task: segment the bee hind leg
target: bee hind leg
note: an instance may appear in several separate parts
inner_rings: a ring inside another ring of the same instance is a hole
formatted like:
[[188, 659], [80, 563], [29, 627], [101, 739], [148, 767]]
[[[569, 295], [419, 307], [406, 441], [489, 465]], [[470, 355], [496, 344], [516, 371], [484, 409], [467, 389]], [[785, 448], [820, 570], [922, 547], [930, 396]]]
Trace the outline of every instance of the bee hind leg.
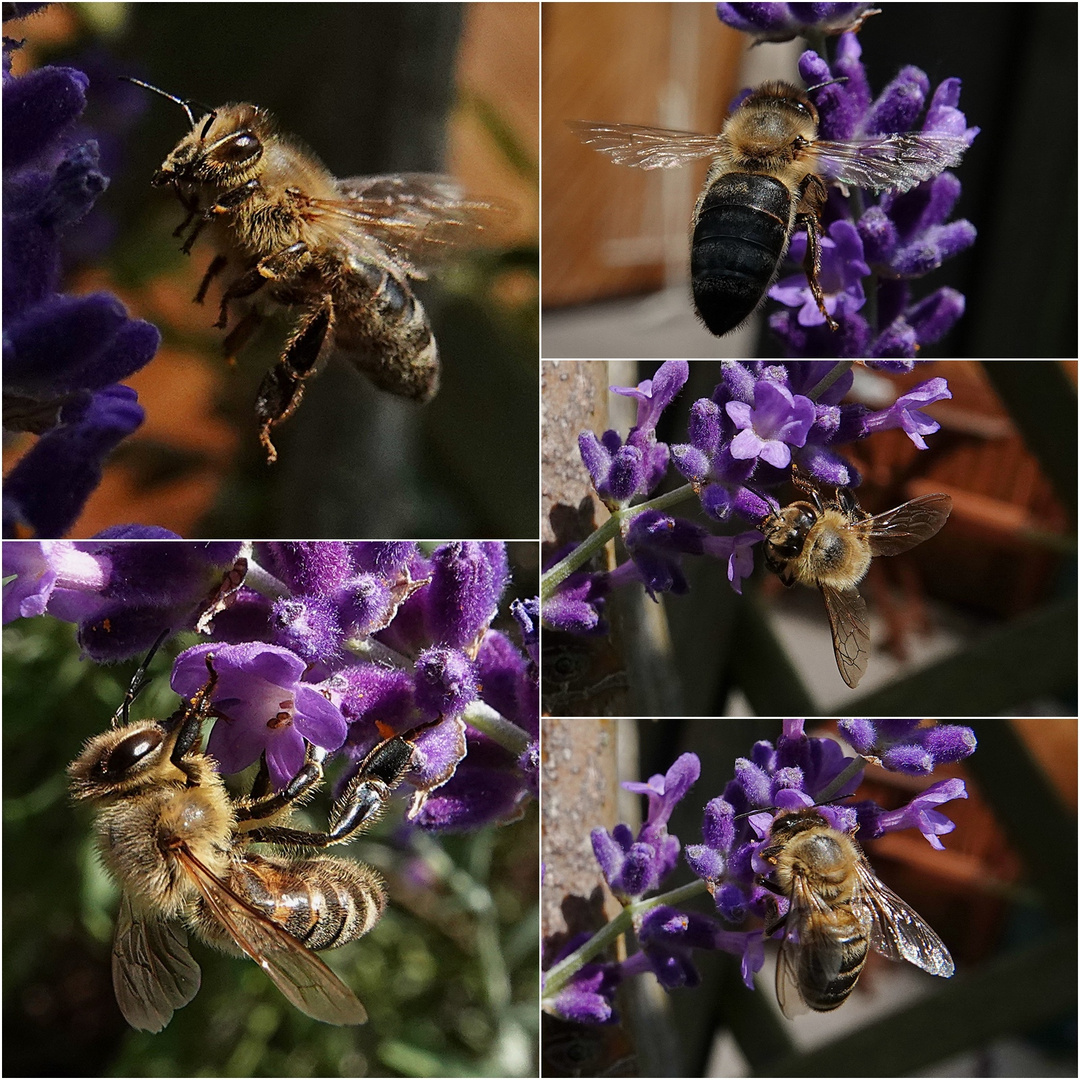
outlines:
[[402, 781], [412, 767], [415, 747], [408, 735], [418, 732], [419, 728], [404, 734], [391, 736], [376, 745], [361, 763], [356, 774], [346, 786], [332, 813], [330, 835], [335, 842], [346, 840], [371, 826], [382, 816], [392, 792]]
[[823, 291], [820, 284], [819, 277], [821, 259], [820, 246], [816, 222], [811, 219], [806, 218], [807, 246], [802, 265], [816, 303], [830, 330], [835, 331], [839, 330], [839, 325], [827, 311]]
[[334, 310], [330, 299], [326, 296], [322, 304], [305, 315], [289, 340], [279, 361], [264, 377], [256, 400], [256, 414], [260, 422], [260, 441], [266, 451], [269, 465], [276, 461], [277, 454], [270, 437], [271, 430], [295, 413], [302, 399], [306, 380], [315, 374], [324, 343], [333, 330]]
[[803, 182], [796, 213], [796, 224], [806, 227], [807, 246], [803, 261], [803, 268], [816, 303], [830, 330], [837, 331], [839, 326], [826, 309], [824, 296], [819, 279], [821, 259], [819, 237], [821, 212], [827, 199], [827, 191], [823, 181], [815, 173], [809, 173]]

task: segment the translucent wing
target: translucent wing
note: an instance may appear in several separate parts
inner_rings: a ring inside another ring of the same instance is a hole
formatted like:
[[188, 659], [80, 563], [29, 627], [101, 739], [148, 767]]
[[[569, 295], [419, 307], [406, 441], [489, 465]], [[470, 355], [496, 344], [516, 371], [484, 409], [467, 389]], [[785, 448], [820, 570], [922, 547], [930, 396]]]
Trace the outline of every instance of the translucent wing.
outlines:
[[703, 157], [714, 157], [722, 151], [724, 144], [721, 135], [707, 135], [676, 130], [617, 123], [612, 124], [581, 121], [567, 121], [568, 125], [582, 142], [601, 152], [609, 154], [616, 164], [648, 169], [680, 167]]
[[128, 895], [123, 892], [117, 921], [112, 958], [113, 983], [117, 1002], [127, 1022], [136, 1029], [157, 1032], [167, 1025], [175, 1011], [192, 1000], [200, 986], [200, 969], [188, 951], [186, 933], [179, 925], [136, 912]]
[[792, 884], [789, 908], [784, 924], [785, 934], [780, 946], [775, 977], [775, 990], [782, 1013], [790, 1019], [809, 1011], [801, 989], [800, 966], [809, 967], [808, 973], [817, 985], [827, 985], [838, 977], [842, 959], [842, 951], [814, 934], [812, 928], [815, 914], [828, 915], [827, 906], [797, 877]]
[[871, 553], [876, 556], [889, 556], [901, 553], [932, 537], [940, 530], [951, 513], [952, 501], [949, 495], [942, 493], [934, 493], [921, 496], [898, 507], [859, 522], [855, 528], [869, 531]]
[[324, 1022], [339, 1025], [360, 1024], [367, 1020], [366, 1010], [354, 994], [327, 966], [318, 956], [253, 907], [201, 863], [186, 845], [181, 845], [176, 852], [182, 864], [198, 887], [208, 909], [240, 948], [259, 965], [290, 1002], [307, 1015]]
[[775, 979], [775, 992], [782, 1012], [785, 1017], [792, 1019], [796, 1016], [810, 1011], [803, 998], [799, 985], [798, 970], [799, 946], [786, 935], [781, 943], [777, 963]]
[[308, 199], [305, 209], [312, 219], [332, 225], [344, 239], [350, 240], [367, 255], [372, 255], [372, 240], [378, 241], [412, 277], [423, 277], [425, 270], [445, 258], [452, 249], [475, 243], [485, 227], [491, 225], [506, 209], [493, 203], [469, 198], [452, 178], [440, 175], [415, 173], [356, 177], [338, 181], [342, 199]]
[[949, 978], [954, 972], [954, 965], [950, 954], [938, 935], [914, 910], [876, 878], [868, 865], [862, 863], [857, 870], [860, 898], [870, 911], [872, 922], [870, 937], [871, 946], [890, 959], [898, 961], [902, 959], [934, 975]]
[[853, 689], [857, 686], [867, 667], [870, 653], [870, 640], [867, 623], [867, 611], [865, 603], [856, 589], [839, 590], [823, 583], [820, 587], [826, 608], [832, 633], [834, 652], [838, 669], [846, 684]]
[[821, 174], [837, 183], [876, 190], [889, 189], [904, 192], [959, 162], [968, 145], [963, 138], [945, 135], [913, 133], [846, 142], [814, 141], [813, 148]]

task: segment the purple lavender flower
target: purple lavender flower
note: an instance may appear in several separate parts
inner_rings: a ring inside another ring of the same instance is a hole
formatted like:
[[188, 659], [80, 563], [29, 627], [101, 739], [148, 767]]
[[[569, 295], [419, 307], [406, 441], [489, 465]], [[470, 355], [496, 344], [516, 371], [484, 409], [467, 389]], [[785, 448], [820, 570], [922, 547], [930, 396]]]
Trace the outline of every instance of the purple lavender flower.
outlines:
[[[408, 819], [427, 829], [468, 829], [514, 819], [537, 789], [539, 718], [537, 667], [506, 635], [488, 628], [510, 573], [503, 545], [442, 544], [426, 561], [413, 545], [309, 543], [244, 545], [233, 543], [97, 541], [4, 543], [4, 619], [46, 614], [77, 623], [84, 654], [94, 659], [113, 660], [144, 653], [166, 631], [197, 630], [214, 638], [183, 653], [174, 670], [174, 689], [188, 698], [208, 681], [206, 657], [211, 654], [219, 682], [212, 701], [220, 717], [210, 734], [209, 749], [226, 772], [243, 769], [265, 753], [272, 783], [281, 786], [300, 770], [309, 746], [342, 753], [350, 763], [339, 783], [344, 786], [376, 743], [402, 733], [416, 747], [408, 781], [416, 791]], [[443, 637], [464, 639], [465, 648], [442, 643]]]
[[74, 123], [84, 110], [87, 76], [74, 68], [46, 67], [16, 79], [8, 71], [6, 42], [4, 73], [4, 429], [38, 434], [39, 439], [10, 473], [4, 485], [4, 533], [10, 537], [20, 525], [39, 535], [60, 536], [69, 530], [100, 479], [103, 462], [120, 441], [142, 424], [143, 412], [133, 391], [118, 383], [147, 364], [157, 350], [161, 335], [150, 323], [129, 319], [118, 299], [106, 292], [77, 297], [61, 294], [60, 237], [85, 216], [109, 182], [98, 168], [98, 143], [79, 134]]
[[950, 399], [952, 395], [944, 378], [936, 378], [920, 384], [898, 398], [890, 408], [866, 418], [864, 430], [868, 435], [874, 431], [900, 427], [907, 434], [917, 448], [921, 450], [928, 449], [924, 436], [940, 430], [940, 424], [919, 410], [927, 405], [940, 400]]
[[[940, 289], [919, 300], [913, 299], [909, 282], [922, 277], [975, 243], [975, 229], [968, 220], [947, 221], [960, 195], [960, 183], [952, 173], [944, 172], [903, 192], [887, 191], [872, 199], [864, 191], [857, 206], [834, 189], [821, 216], [827, 237], [822, 241], [822, 282], [827, 308], [841, 326], [838, 332], [829, 331], [807, 288], [797, 277], [782, 279], [769, 294], [790, 309], [770, 316], [770, 323], [790, 355], [857, 357], [915, 357], [920, 346], [940, 340], [963, 314], [964, 298], [951, 289]], [[858, 141], [911, 132], [952, 138], [970, 145], [979, 129], [968, 126], [959, 108], [960, 80], [945, 79], [932, 95], [927, 74], [912, 66], [904, 68], [876, 99], [872, 99], [856, 34], [844, 33], [838, 41], [836, 61], [831, 65], [815, 51], [806, 51], [799, 60], [800, 74], [815, 91], [822, 139]], [[861, 277], [871, 282], [876, 296], [873, 324], [867, 319]], [[791, 258], [800, 260], [806, 247], [805, 237], [792, 239]], [[920, 126], [919, 118], [929, 95], [929, 103]]]
[[638, 399], [637, 423], [631, 430], [624, 444], [617, 432], [609, 430], [599, 437], [589, 430], [579, 434], [579, 450], [596, 490], [609, 509], [624, 507], [636, 495], [647, 495], [654, 491], [666, 474], [669, 460], [668, 445], [656, 441], [655, 428], [662, 413], [673, 401], [689, 378], [689, 367], [687, 361], [665, 361], [652, 379], [645, 379], [635, 387], [611, 387], [612, 392]]
[[647, 783], [627, 782], [622, 785], [629, 791], [646, 795], [649, 803], [648, 813], [636, 839], [626, 824], [618, 824], [610, 834], [605, 829], [594, 829], [591, 836], [594, 853], [609, 884], [616, 894], [627, 898], [636, 897], [655, 890], [676, 865], [680, 848], [679, 839], [667, 833], [667, 823], [674, 808], [700, 776], [700, 762], [696, 755], [688, 753], [678, 758], [665, 775], [654, 775]]
[[[862, 777], [857, 758], [846, 758], [835, 740], [806, 737], [801, 720], [784, 720], [784, 732], [776, 744], [757, 742], [749, 758], [736, 761], [735, 778], [727, 784], [722, 797], [709, 802], [703, 822], [703, 844], [687, 846], [685, 858], [695, 873], [708, 883], [719, 913], [729, 921], [737, 924], [749, 910], [765, 918], [774, 902], [757, 880], [769, 870], [757, 855], [766, 842], [775, 811], [814, 808], [835, 828], [850, 833], [858, 827], [871, 837], [915, 825], [934, 847], [942, 847], [937, 837], [952, 830], [953, 824], [934, 807], [952, 799], [967, 797], [962, 780], [948, 780], [916, 796], [906, 807], [888, 813], [868, 800], [854, 805], [838, 801], [853, 794]], [[844, 736], [869, 750], [882, 748], [884, 739], [891, 747], [931, 744], [940, 748], [941, 760], [957, 761], [975, 751], [975, 737], [971, 729], [952, 725], [918, 729], [919, 720], [875, 721], [840, 721]], [[907, 757], [900, 755], [899, 765], [909, 772]]]
[[122, 542], [102, 540], [70, 543], [6, 541], [3, 546], [5, 572], [19, 575], [4, 586], [4, 620], [20, 615], [45, 613], [78, 624], [78, 639], [85, 655], [98, 662], [116, 661], [143, 654], [165, 630], [193, 629], [206, 607], [208, 596], [221, 582], [223, 571], [232, 566], [241, 548], [238, 543]]
[[955, 830], [955, 823], [933, 808], [945, 802], [968, 797], [963, 781], [956, 778], [934, 784], [918, 795], [907, 805], [897, 810], [888, 812], [867, 812], [869, 835], [876, 836], [889, 832], [915, 827], [935, 850], [945, 850], [939, 837]]
[[601, 572], [578, 571], [566, 578], [552, 595], [544, 601], [542, 609], [544, 624], [556, 630], [581, 634], [601, 634], [607, 632], [607, 624], [603, 616], [604, 600], [610, 590], [609, 576]]
[[423, 594], [427, 602], [427, 630], [432, 639], [441, 644], [462, 648], [469, 646], [483, 636], [492, 620], [509, 579], [505, 548], [503, 544], [470, 542], [443, 545], [433, 554], [431, 581]]
[[876, 13], [869, 3], [823, 3], [737, 2], [716, 4], [717, 14], [720, 20], [730, 26], [753, 36], [759, 42], [768, 41], [779, 42], [810, 34], [834, 34], [849, 30], [857, 30], [868, 15]]
[[180, 696], [190, 699], [208, 680], [206, 657], [211, 655], [218, 682], [211, 699], [219, 719], [214, 725], [206, 749], [226, 773], [237, 772], [253, 764], [265, 753], [271, 782], [279, 790], [300, 771], [305, 759], [307, 743], [332, 751], [343, 745], [347, 729], [345, 718], [334, 701], [330, 686], [304, 682], [306, 663], [288, 649], [257, 643], [242, 645], [201, 644], [180, 654], [174, 666], [171, 685]]
[[539, 663], [539, 631], [540, 605], [538, 596], [522, 601], [516, 600], [512, 602], [510, 610], [512, 615], [517, 623], [522, 637], [522, 642], [531, 663], [536, 667]]
[[919, 720], [885, 720], [852, 719], [839, 721], [839, 729], [860, 755], [888, 769], [919, 775], [932, 773], [938, 765], [962, 760], [971, 754], [975, 747], [975, 737], [970, 728], [960, 725], [935, 724], [931, 726], [920, 726]]
[[[866, 298], [862, 280], [872, 272], [864, 259], [863, 243], [858, 231], [850, 221], [842, 218], [829, 225], [824, 236], [820, 238], [821, 262], [818, 278], [828, 313], [835, 321], [847, 320], [864, 306]], [[795, 317], [800, 327], [822, 327], [825, 321], [803, 271], [780, 280], [770, 290], [769, 296], [786, 306], [798, 309]], [[790, 260], [800, 265], [805, 256], [807, 241], [805, 231], [793, 236], [789, 250]]]
[[[618, 1014], [614, 1007], [615, 994], [624, 977], [621, 967], [618, 963], [593, 962], [585, 964], [575, 972], [567, 984], [552, 1000], [552, 1007], [557, 1014], [568, 1020], [584, 1024], [605, 1024], [618, 1022]], [[582, 934], [574, 937], [555, 955], [555, 962], [571, 954], [588, 939], [588, 935]]]
[[791, 447], [803, 447], [814, 418], [814, 404], [803, 396], [793, 396], [787, 388], [771, 381], [764, 380], [755, 385], [754, 406], [741, 401], [729, 401], [724, 408], [739, 431], [731, 443], [730, 451], [733, 458], [742, 460], [758, 458], [779, 469], [785, 469], [791, 462]]

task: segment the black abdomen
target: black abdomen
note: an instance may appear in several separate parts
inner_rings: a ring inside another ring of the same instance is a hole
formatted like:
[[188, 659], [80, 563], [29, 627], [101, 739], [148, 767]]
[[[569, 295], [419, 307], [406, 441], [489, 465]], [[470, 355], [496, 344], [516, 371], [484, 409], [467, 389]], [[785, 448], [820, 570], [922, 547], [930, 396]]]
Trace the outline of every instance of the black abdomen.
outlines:
[[755, 174], [729, 174], [718, 179], [706, 194], [695, 225], [691, 256], [692, 288], [697, 311], [711, 332], [718, 337], [736, 328], [754, 311], [774, 278], [787, 246], [791, 213], [791, 194], [783, 184], [771, 177]]

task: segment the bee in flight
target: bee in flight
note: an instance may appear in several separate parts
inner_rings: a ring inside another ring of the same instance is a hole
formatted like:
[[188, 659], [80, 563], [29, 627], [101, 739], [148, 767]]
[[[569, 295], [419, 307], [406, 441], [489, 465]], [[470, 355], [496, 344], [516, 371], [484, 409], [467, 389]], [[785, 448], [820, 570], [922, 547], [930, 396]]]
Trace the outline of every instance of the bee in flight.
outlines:
[[818, 139], [818, 112], [807, 93], [785, 82], [769, 82], [749, 93], [728, 118], [718, 136], [629, 124], [570, 121], [570, 126], [583, 142], [608, 155], [618, 164], [648, 169], [680, 167], [700, 158], [714, 159], [692, 216], [691, 280], [696, 313], [714, 335], [721, 336], [739, 327], [756, 309], [776, 277], [794, 231], [806, 230], [807, 247], [803, 265], [812, 294], [828, 326], [836, 330], [819, 281], [821, 217], [827, 195], [827, 184], [903, 192], [958, 163], [968, 144], [962, 137], [933, 133], [895, 134], [842, 142]]
[[[213, 760], [200, 751], [202, 722], [216, 714], [210, 702], [218, 679], [208, 655], [209, 681], [168, 719], [135, 721], [114, 727], [91, 739], [68, 769], [73, 797], [95, 807], [99, 849], [105, 866], [122, 888], [112, 956], [113, 987], [121, 1011], [132, 1028], [158, 1032], [199, 990], [201, 973], [187, 946], [185, 926], [213, 948], [254, 960], [294, 1006], [315, 1019], [337, 1025], [363, 1024], [367, 1011], [352, 992], [313, 951], [347, 944], [372, 929], [387, 902], [382, 881], [375, 869], [346, 859], [288, 853], [347, 841], [376, 821], [412, 765], [414, 745], [400, 734], [380, 742], [369, 754], [337, 803], [327, 833], [288, 828], [288, 815], [322, 780], [322, 755], [309, 745], [305, 767], [279, 792], [270, 791], [265, 761], [249, 796], [231, 798]], [[137, 673], [117, 719], [146, 682], [143, 675], [149, 656]], [[275, 844], [287, 854], [257, 854], [248, 848], [253, 842]]]
[[926, 494], [873, 517], [859, 507], [851, 490], [838, 487], [833, 500], [823, 500], [818, 488], [796, 471], [793, 475], [793, 483], [811, 497], [812, 501], [796, 501], [767, 516], [761, 524], [765, 565], [789, 587], [797, 583], [819, 587], [829, 616], [837, 668], [848, 687], [855, 688], [866, 670], [870, 653], [866, 606], [856, 587], [867, 574], [873, 557], [897, 555], [934, 536], [942, 528], [952, 509], [951, 496], [941, 493]]
[[770, 878], [763, 878], [760, 883], [788, 899], [788, 914], [765, 929], [770, 935], [782, 926], [784, 930], [776, 971], [776, 994], [783, 1014], [789, 1019], [808, 1010], [828, 1011], [838, 1007], [848, 998], [864, 967], [870, 947], [892, 960], [905, 960], [934, 975], [947, 978], [955, 972], [952, 957], [938, 936], [910, 906], [878, 880], [853, 835], [834, 829], [816, 809], [777, 814], [761, 857], [774, 868]]
[[152, 185], [171, 187], [188, 215], [173, 235], [188, 233], [181, 250], [189, 254], [198, 236], [207, 230], [217, 250], [194, 298], [202, 304], [212, 281], [223, 273], [225, 284], [215, 327], [227, 328], [230, 304], [241, 303], [242, 315], [223, 340], [230, 361], [257, 330], [268, 302], [292, 311], [297, 321], [278, 362], [264, 377], [256, 401], [261, 443], [271, 464], [277, 459], [271, 430], [293, 414], [301, 402], [307, 380], [318, 373], [335, 347], [380, 389], [424, 404], [437, 393], [439, 379], [438, 349], [426, 313], [411, 287], [454, 248], [475, 241], [498, 207], [467, 198], [451, 177], [417, 173], [335, 178], [307, 148], [278, 130], [268, 111], [250, 104], [228, 104], [212, 109], [169, 94], [137, 79], [128, 79], [183, 106], [191, 127], [152, 177]]

